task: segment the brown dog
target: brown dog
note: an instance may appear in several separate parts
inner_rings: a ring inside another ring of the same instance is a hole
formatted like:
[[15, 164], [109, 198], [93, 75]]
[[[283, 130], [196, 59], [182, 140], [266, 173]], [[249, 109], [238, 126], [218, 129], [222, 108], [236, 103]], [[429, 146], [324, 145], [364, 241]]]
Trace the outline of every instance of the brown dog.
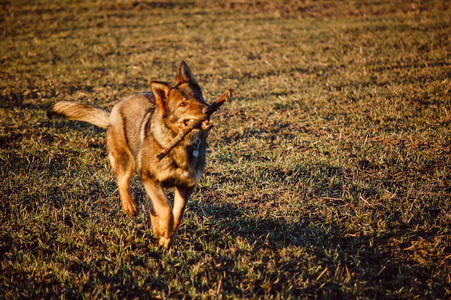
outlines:
[[[177, 83], [174, 87], [161, 82], [151, 82], [152, 93], [135, 94], [124, 99], [113, 107], [111, 112], [105, 109], [91, 105], [65, 101], [57, 102], [48, 110], [48, 116], [60, 115], [68, 119], [86, 122], [107, 129], [107, 142], [109, 158], [117, 176], [117, 182], [123, 211], [130, 216], [137, 214], [137, 207], [131, 196], [129, 185], [131, 176], [136, 172], [140, 174], [146, 191], [151, 201], [150, 215], [154, 234], [159, 240], [159, 245], [168, 248], [179, 225], [187, 201], [193, 190], [195, 184], [200, 178], [205, 165], [205, 155], [207, 131], [211, 126], [207, 113], [208, 105], [203, 98], [201, 90], [191, 71], [185, 62], [181, 62]], [[199, 128], [191, 131], [167, 156], [160, 160], [156, 157], [172, 140], [181, 130], [192, 122], [206, 119]], [[172, 208], [165, 194], [165, 188], [175, 187], [174, 204]]]

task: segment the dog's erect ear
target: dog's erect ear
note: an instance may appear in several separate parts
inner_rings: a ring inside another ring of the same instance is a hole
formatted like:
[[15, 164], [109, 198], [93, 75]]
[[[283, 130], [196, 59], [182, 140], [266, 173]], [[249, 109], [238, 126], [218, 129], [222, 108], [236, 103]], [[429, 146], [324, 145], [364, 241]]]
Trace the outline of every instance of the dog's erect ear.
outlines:
[[179, 73], [177, 81], [177, 85], [184, 83], [188, 83], [197, 84], [197, 82], [193, 74], [188, 66], [183, 60], [179, 68]]
[[154, 95], [156, 104], [158, 108], [161, 112], [164, 112], [164, 103], [166, 100], [168, 96], [169, 92], [171, 88], [168, 84], [162, 82], [152, 81], [151, 84], [151, 88], [153, 95]]

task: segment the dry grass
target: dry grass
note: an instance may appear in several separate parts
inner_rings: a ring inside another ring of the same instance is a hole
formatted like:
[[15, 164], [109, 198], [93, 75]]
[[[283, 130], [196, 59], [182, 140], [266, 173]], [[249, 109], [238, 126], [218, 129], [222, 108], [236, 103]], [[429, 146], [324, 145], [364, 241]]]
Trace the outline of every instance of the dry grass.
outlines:
[[[89, 1], [21, 0], [0, 2], [0, 175], [2, 179], [0, 210], [0, 297], [8, 299], [27, 298], [277, 298], [449, 298], [451, 294], [451, 206], [451, 99], [450, 68], [451, 6], [445, 1], [205, 1]], [[105, 133], [86, 124], [46, 120], [45, 109], [58, 100], [76, 100], [112, 107], [121, 97], [149, 89], [150, 80], [174, 82], [179, 61], [186, 60], [199, 79], [207, 97], [212, 100], [227, 88], [236, 89], [234, 101], [215, 114], [216, 126], [211, 134], [207, 170], [188, 207], [176, 244], [169, 252], [158, 249], [152, 236], [145, 193], [138, 178], [131, 183], [142, 213], [133, 221], [121, 212], [114, 177], [106, 158]]]

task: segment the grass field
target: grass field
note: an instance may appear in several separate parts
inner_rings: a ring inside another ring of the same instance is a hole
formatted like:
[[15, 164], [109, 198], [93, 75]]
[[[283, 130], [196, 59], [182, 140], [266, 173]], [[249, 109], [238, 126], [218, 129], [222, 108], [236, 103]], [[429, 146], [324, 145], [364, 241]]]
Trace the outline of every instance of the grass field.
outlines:
[[[0, 1], [0, 299], [44, 298], [91, 299], [176, 298], [195, 299], [234, 298], [419, 299], [451, 299], [451, 4], [447, 1], [289, 1], [228, 1], [192, 0], [168, 1], [8, 0]], [[131, 184], [141, 211], [134, 220], [122, 213], [115, 178], [106, 156], [106, 133], [90, 125], [46, 118], [46, 109], [57, 100], [77, 100], [110, 108], [125, 95], [149, 90], [151, 79], [175, 83], [177, 68], [183, 59], [192, 68], [210, 102], [229, 88], [235, 89], [234, 99], [215, 114], [204, 175], [190, 202], [173, 248], [167, 251], [159, 249], [152, 235], [145, 192], [138, 177]]]

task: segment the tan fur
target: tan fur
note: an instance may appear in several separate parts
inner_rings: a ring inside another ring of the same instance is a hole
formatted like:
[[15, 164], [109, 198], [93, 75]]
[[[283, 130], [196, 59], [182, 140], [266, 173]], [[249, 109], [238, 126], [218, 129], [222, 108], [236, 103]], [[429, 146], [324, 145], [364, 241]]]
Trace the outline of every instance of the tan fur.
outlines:
[[[111, 112], [95, 106], [84, 104], [64, 101], [56, 103], [48, 112], [48, 116], [59, 115], [72, 120], [84, 121], [103, 128], [107, 128], [107, 143], [109, 159], [116, 174], [118, 187], [123, 211], [130, 216], [137, 214], [137, 207], [130, 192], [130, 178], [136, 172], [141, 176], [146, 191], [151, 201], [150, 215], [154, 234], [159, 240], [159, 245], [168, 248], [179, 225], [187, 201], [193, 190], [195, 183], [199, 180], [205, 165], [205, 155], [207, 132], [203, 130], [193, 130], [165, 157], [160, 161], [156, 156], [180, 132], [180, 126], [186, 126], [190, 120], [205, 120], [208, 107], [203, 98], [201, 90], [191, 71], [183, 61], [180, 67], [176, 86], [172, 87], [162, 82], [151, 82], [152, 93], [135, 94], [124, 99], [113, 107]], [[170, 204], [165, 194], [165, 188], [175, 187], [174, 206]]]

